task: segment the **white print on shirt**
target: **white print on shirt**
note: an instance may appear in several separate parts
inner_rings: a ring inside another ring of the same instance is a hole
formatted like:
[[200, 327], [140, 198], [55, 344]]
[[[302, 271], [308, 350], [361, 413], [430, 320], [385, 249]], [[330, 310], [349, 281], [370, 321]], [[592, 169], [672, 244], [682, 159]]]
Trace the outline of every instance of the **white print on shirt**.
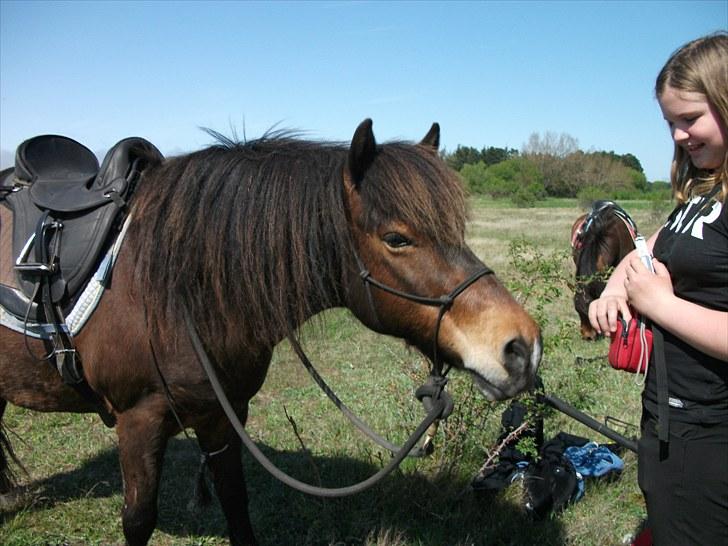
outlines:
[[703, 240], [703, 225], [712, 223], [720, 217], [722, 206], [721, 202], [715, 201], [710, 211], [707, 215], [701, 215], [695, 214], [687, 223], [683, 228], [683, 221], [694, 206], [698, 206], [705, 201], [703, 197], [695, 197], [689, 202], [687, 207], [680, 213], [676, 217], [671, 225], [667, 226], [668, 230], [678, 233], [686, 233], [689, 229], [692, 237]]

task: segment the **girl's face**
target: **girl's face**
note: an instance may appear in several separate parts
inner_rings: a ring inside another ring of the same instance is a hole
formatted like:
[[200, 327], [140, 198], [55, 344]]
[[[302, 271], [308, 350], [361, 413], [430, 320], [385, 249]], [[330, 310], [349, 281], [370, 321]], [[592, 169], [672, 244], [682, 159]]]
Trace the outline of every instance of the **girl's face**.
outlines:
[[670, 128], [674, 142], [688, 153], [692, 163], [696, 168], [710, 170], [719, 168], [723, 163], [728, 151], [728, 133], [715, 109], [708, 101], [706, 96], [700, 93], [680, 91], [667, 85], [658, 100], [664, 117]]

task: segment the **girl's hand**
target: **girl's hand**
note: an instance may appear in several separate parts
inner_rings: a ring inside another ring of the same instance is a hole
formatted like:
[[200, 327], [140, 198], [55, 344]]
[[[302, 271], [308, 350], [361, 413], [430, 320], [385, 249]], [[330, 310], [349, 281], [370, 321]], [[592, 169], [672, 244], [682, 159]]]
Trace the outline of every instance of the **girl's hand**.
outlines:
[[628, 303], [625, 297], [618, 295], [602, 295], [601, 297], [591, 302], [588, 312], [590, 322], [593, 328], [600, 334], [610, 334], [616, 331], [617, 326], [618, 316], [621, 315], [627, 321], [631, 320], [631, 315]]
[[644, 316], [651, 318], [655, 310], [666, 302], [674, 293], [670, 275], [665, 265], [654, 258], [652, 263], [655, 269], [654, 274], [646, 268], [639, 258], [633, 258], [627, 266], [624, 286], [630, 305]]

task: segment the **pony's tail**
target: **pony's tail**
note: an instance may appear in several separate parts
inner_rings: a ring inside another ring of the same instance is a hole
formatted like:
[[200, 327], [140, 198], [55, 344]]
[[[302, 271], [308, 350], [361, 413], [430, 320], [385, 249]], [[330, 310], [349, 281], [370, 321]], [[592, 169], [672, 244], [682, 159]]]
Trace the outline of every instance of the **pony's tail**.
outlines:
[[13, 448], [7, 435], [5, 427], [0, 422], [0, 494], [6, 494], [12, 491], [17, 486], [17, 475], [11, 463], [12, 462], [18, 469], [27, 474], [26, 470], [14, 452]]

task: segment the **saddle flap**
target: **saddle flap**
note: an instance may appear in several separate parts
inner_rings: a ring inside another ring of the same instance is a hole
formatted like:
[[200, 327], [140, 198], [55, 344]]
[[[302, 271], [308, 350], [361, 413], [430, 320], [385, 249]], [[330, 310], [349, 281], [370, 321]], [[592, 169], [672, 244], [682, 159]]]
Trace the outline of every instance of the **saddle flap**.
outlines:
[[[126, 186], [126, 180], [122, 178], [116, 178], [107, 190], [88, 190], [86, 183], [80, 184], [75, 181], [60, 181], [38, 180], [30, 188], [30, 195], [34, 203], [40, 208], [60, 212], [78, 212], [87, 210], [111, 202], [108, 193], [112, 189], [123, 196]], [[95, 179], [91, 179], [88, 184], [92, 183]]]

